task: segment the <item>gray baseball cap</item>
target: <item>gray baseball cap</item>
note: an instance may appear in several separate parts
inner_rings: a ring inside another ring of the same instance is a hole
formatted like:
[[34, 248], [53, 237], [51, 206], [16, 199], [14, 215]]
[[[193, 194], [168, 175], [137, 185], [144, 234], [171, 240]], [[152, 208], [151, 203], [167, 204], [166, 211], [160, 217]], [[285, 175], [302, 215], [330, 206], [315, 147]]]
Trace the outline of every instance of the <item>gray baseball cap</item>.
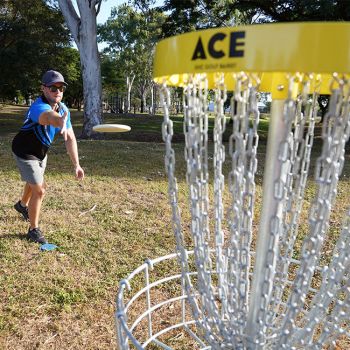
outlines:
[[45, 86], [50, 86], [56, 83], [63, 83], [64, 85], [68, 85], [64, 80], [64, 78], [62, 74], [57, 71], [51, 70], [50, 70], [45, 73], [44, 74], [42, 78], [42, 84]]

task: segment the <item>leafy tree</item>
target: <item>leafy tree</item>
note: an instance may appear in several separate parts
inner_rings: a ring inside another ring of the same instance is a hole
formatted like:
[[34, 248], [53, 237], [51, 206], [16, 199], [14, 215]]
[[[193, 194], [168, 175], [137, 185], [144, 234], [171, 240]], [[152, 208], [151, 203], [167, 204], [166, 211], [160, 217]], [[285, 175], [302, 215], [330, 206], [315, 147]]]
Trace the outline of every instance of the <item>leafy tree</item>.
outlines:
[[[236, 0], [165, 0], [163, 6], [158, 6], [152, 10], [167, 14], [162, 26], [162, 37], [167, 37], [182, 33], [188, 32], [200, 29], [235, 25], [250, 24], [255, 19], [257, 14], [255, 10], [242, 11], [237, 8], [233, 9], [232, 6]], [[134, 0], [134, 4], [144, 12], [149, 10], [154, 3], [154, 0]], [[180, 113], [180, 105], [179, 101], [182, 95], [182, 89], [180, 88], [173, 91], [175, 110]]]
[[125, 94], [124, 81], [124, 73], [121, 66], [118, 63], [118, 57], [114, 55], [108, 54], [101, 54], [101, 71], [102, 77], [103, 93], [104, 99], [107, 99], [108, 103], [112, 103], [108, 106], [112, 111], [122, 113], [124, 110], [124, 98]]
[[81, 69], [83, 81], [84, 109], [84, 123], [81, 137], [88, 138], [93, 134], [92, 127], [102, 123], [102, 90], [101, 79], [100, 62], [97, 44], [97, 28], [96, 17], [99, 12], [102, 0], [76, 0], [80, 17], [74, 7], [71, 0], [58, 0], [58, 2], [71, 33], [79, 50], [80, 56]]
[[[170, 13], [163, 27], [165, 36], [173, 35], [179, 33], [191, 31], [197, 29], [245, 24], [260, 22], [280, 22], [303, 21], [325, 21], [344, 20], [348, 21], [350, 18], [350, 2], [342, 0], [199, 0], [195, 1], [191, 0], [165, 0], [164, 5], [158, 8], [161, 10]], [[135, 0], [141, 7], [146, 5], [148, 0]]]
[[[158, 7], [158, 11], [164, 11], [169, 14], [162, 28], [164, 37], [175, 35], [181, 33], [188, 32], [200, 29], [247, 24], [252, 23], [254, 16], [256, 16], [256, 12], [254, 8], [244, 11], [240, 8], [234, 6], [236, 0], [200, 0], [196, 1], [190, 0], [165, 0], [163, 6]], [[140, 4], [141, 7], [145, 2], [145, 0], [135, 0], [135, 2]]]
[[127, 101], [126, 106], [126, 112], [129, 112], [131, 107], [131, 90], [135, 81], [140, 93], [141, 105], [145, 105], [145, 97], [146, 91], [152, 87], [152, 65], [154, 48], [160, 34], [160, 27], [164, 17], [160, 12], [151, 10], [144, 12], [139, 12], [130, 6], [125, 4], [113, 9], [110, 19], [103, 25], [99, 27], [99, 39], [109, 44], [105, 52], [112, 54], [117, 60], [118, 68], [123, 70], [126, 84]]
[[71, 47], [64, 49], [62, 55], [58, 61], [62, 72], [68, 84], [68, 87], [64, 95], [64, 100], [70, 107], [74, 107], [80, 110], [82, 106], [83, 100], [83, 86], [81, 73], [80, 66], [80, 55], [77, 49]]
[[68, 30], [64, 27], [64, 20], [58, 8], [53, 3], [42, 0], [27, 0], [24, 5], [23, 0], [3, 0], [0, 5], [0, 63], [1, 73], [0, 96], [4, 98], [12, 99], [18, 94], [27, 97], [39, 93], [40, 79], [44, 71], [51, 68], [62, 70], [65, 58], [64, 49], [70, 45], [70, 39]]
[[122, 70], [118, 64], [118, 58], [113, 55], [101, 54], [101, 69], [103, 89], [106, 94], [109, 95], [113, 94], [116, 92], [124, 92], [124, 81], [123, 74]]
[[126, 85], [127, 98], [126, 107], [126, 112], [130, 112], [131, 90], [135, 78], [136, 54], [134, 47], [135, 45], [135, 34], [139, 29], [138, 24], [139, 26], [137, 15], [133, 8], [125, 4], [112, 9], [111, 17], [107, 20], [106, 24], [99, 26], [99, 40], [105, 42], [109, 45], [104, 51], [111, 54], [118, 60], [118, 68], [124, 67], [123, 68]]
[[283, 22], [306, 21], [327, 21], [350, 20], [350, 2], [342, 0], [236, 0], [231, 6], [232, 9], [239, 9], [243, 11], [255, 11], [261, 13], [262, 15], [260, 19], [261, 22]]

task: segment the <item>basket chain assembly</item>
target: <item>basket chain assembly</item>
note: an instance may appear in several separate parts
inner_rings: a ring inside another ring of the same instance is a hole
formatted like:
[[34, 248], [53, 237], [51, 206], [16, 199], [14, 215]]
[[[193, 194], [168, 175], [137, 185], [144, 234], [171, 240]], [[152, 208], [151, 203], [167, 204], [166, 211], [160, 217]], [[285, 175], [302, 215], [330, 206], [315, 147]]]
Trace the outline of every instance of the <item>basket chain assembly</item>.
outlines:
[[[337, 191], [345, 160], [345, 148], [350, 132], [350, 82], [344, 77], [333, 76], [330, 86], [330, 97], [328, 111], [324, 118], [321, 139], [316, 138], [316, 122], [321, 82], [312, 74], [291, 74], [287, 76], [286, 97], [272, 100], [266, 149], [261, 132], [264, 122], [259, 112], [257, 98], [260, 85], [259, 77], [251, 73], [231, 73], [230, 79], [222, 73], [215, 73], [215, 89], [209, 91], [207, 74], [188, 74], [183, 93], [186, 179], [190, 220], [189, 231], [181, 216], [178, 183], [176, 176], [176, 154], [172, 143], [173, 123], [170, 117], [170, 91], [164, 82], [160, 92], [164, 115], [162, 133], [165, 144], [165, 165], [168, 178], [168, 193], [172, 216], [172, 225], [176, 242], [176, 252], [171, 259], [177, 259], [180, 272], [151, 283], [149, 275], [155, 264], [168, 258], [160, 258], [147, 262], [132, 273], [128, 279], [122, 281], [117, 301], [118, 305], [117, 319], [119, 344], [122, 349], [129, 349], [130, 342], [138, 349], [144, 349], [151, 343], [168, 350], [173, 348], [161, 341], [161, 335], [182, 326], [201, 349], [233, 349], [237, 350], [274, 349], [332, 349], [341, 336], [350, 340], [350, 208], [344, 211], [344, 219], [340, 229], [331, 227], [331, 215], [336, 209]], [[155, 334], [152, 322], [159, 307], [181, 301], [181, 320], [176, 324]], [[151, 300], [151, 288], [176, 279], [181, 290], [178, 294], [156, 306]], [[145, 270], [146, 286], [128, 301], [124, 303], [123, 290], [130, 286], [131, 278]], [[137, 320], [129, 324], [127, 317], [128, 311], [139, 296], [145, 293], [147, 309]], [[134, 331], [142, 320], [146, 320], [148, 327], [147, 339], [138, 341]], [[266, 157], [263, 177], [258, 171], [258, 160]], [[214, 112], [209, 113], [208, 99], [214, 100]], [[312, 151], [316, 146], [319, 155], [315, 163]], [[312, 170], [315, 174], [314, 181], [310, 176]], [[229, 101], [229, 120], [227, 106]]]
[[[170, 94], [166, 86], [162, 87], [165, 111], [163, 137], [166, 144], [166, 166], [169, 179], [169, 193], [173, 216], [173, 224], [186, 292], [197, 325], [206, 341], [213, 348], [253, 349], [268, 346], [275, 349], [311, 346], [318, 348], [335, 338], [335, 333], [344, 333], [341, 323], [346, 319], [348, 284], [347, 268], [350, 263], [346, 253], [349, 233], [349, 217], [345, 222], [338, 241], [333, 259], [328, 267], [319, 268], [319, 262], [322, 245], [327, 236], [329, 218], [344, 160], [344, 148], [349, 135], [349, 87], [344, 83], [332, 91], [329, 110], [324, 120], [322, 153], [316, 163], [316, 175], [317, 191], [310, 209], [309, 222], [309, 233], [305, 239], [298, 260], [294, 258], [295, 248], [308, 174], [313, 143], [318, 91], [310, 91], [310, 83], [307, 79], [302, 82], [302, 90], [297, 99], [293, 98], [290, 90], [289, 96], [283, 103], [284, 126], [277, 154], [278, 164], [273, 187], [275, 212], [268, 224], [269, 237], [259, 290], [259, 304], [253, 318], [254, 334], [247, 330], [250, 304], [252, 262], [255, 258], [251, 246], [254, 228], [253, 222], [256, 191], [255, 178], [257, 167], [257, 157], [259, 113], [256, 100], [257, 86], [256, 79], [248, 74], [240, 73], [235, 75], [236, 84], [231, 104], [232, 130], [229, 140], [229, 157], [232, 165], [228, 175], [228, 189], [230, 196], [226, 217], [229, 230], [224, 229], [225, 222], [223, 169], [225, 160], [223, 137], [226, 127], [224, 108], [227, 88], [222, 75], [216, 75], [213, 171], [213, 209], [214, 213], [213, 238], [210, 232], [210, 218], [209, 189], [207, 83], [205, 75], [191, 75], [184, 91], [184, 112], [185, 156], [187, 167], [186, 177], [189, 188], [191, 218], [191, 233], [198, 277], [195, 284], [191, 279], [181, 221], [175, 173], [175, 153], [171, 145], [172, 127], [168, 112]], [[322, 274], [323, 283], [317, 291], [311, 285], [316, 273]], [[290, 76], [290, 86], [297, 81], [300, 77]], [[319, 334], [315, 339], [316, 329]], [[290, 277], [294, 272], [295, 278]]]

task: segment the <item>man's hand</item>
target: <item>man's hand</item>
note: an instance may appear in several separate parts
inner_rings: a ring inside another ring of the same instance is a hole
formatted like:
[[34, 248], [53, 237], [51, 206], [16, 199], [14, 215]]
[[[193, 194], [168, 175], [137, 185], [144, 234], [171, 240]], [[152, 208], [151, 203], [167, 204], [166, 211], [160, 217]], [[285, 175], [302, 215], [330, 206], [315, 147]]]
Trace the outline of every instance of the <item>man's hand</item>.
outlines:
[[80, 166], [79, 164], [77, 167], [76, 165], [75, 171], [75, 175], [77, 180], [82, 180], [84, 177], [84, 171]]

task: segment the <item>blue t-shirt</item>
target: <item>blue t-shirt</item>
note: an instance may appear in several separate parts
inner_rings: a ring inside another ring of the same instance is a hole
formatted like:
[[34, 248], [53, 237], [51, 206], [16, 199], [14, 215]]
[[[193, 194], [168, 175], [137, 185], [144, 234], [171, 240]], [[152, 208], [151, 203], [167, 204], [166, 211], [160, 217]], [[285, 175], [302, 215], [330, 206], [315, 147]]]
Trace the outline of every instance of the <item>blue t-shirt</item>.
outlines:
[[[41, 160], [45, 158], [47, 152], [57, 133], [59, 133], [61, 129], [50, 125], [43, 125], [39, 124], [39, 117], [43, 112], [52, 110], [50, 105], [43, 95], [35, 100], [35, 101], [26, 113], [24, 122], [19, 132], [15, 137], [12, 143], [12, 151], [19, 157], [26, 159], [37, 159]], [[60, 103], [58, 113], [63, 116], [64, 112], [67, 110], [68, 114], [66, 123], [67, 129], [72, 128], [70, 116], [70, 112], [66, 106], [62, 103]]]

